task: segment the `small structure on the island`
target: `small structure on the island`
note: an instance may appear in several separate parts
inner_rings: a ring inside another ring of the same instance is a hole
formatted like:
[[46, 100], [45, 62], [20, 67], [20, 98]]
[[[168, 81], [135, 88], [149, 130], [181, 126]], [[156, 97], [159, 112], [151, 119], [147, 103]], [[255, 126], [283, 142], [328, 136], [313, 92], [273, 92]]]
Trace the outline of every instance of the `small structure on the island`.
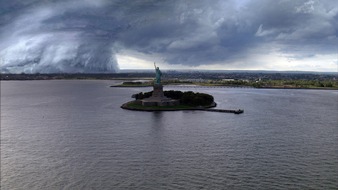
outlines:
[[162, 72], [160, 70], [158, 66], [157, 68], [155, 62], [154, 64], [156, 73], [156, 77], [154, 81], [153, 88], [152, 96], [151, 97], [140, 100], [142, 105], [145, 106], [175, 106], [180, 104], [179, 100], [172, 99], [165, 96], [163, 90], [163, 86], [161, 83]]

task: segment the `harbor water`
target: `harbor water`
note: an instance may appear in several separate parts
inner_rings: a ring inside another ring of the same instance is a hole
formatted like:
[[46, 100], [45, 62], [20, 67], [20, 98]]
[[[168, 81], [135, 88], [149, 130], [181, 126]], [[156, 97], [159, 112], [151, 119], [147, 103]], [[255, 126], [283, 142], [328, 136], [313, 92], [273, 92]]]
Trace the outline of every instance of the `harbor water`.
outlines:
[[131, 100], [131, 95], [143, 91], [151, 91], [151, 88], [109, 88], [120, 81], [80, 80], [54, 80], [50, 81], [1, 81], [1, 190], [26, 189], [176, 189], [338, 189], [338, 91], [332, 90], [271, 89], [237, 88], [200, 88], [196, 86], [175, 88], [174, 86], [164, 87], [164, 90], [179, 90], [201, 92], [213, 95], [218, 109], [244, 109], [244, 113], [240, 114], [194, 111], [152, 112], [129, 111], [119, 108], [124, 103]]

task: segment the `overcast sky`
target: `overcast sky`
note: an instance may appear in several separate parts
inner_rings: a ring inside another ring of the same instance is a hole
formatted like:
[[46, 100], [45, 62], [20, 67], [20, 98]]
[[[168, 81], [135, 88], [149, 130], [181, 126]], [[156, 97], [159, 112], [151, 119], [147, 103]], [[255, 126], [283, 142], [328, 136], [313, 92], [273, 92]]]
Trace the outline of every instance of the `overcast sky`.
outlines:
[[0, 0], [0, 63], [1, 72], [31, 73], [66, 72], [115, 72], [121, 69], [152, 69], [154, 60], [161, 69], [202, 69], [249, 70], [277, 70], [322, 71], [338, 72], [338, 0]]

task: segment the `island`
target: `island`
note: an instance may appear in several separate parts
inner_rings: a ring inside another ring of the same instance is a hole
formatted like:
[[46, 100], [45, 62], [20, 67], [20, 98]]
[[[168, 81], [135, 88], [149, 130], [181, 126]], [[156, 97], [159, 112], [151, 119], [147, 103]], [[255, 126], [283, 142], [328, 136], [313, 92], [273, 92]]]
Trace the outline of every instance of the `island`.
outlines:
[[164, 91], [163, 96], [165, 100], [164, 102], [170, 102], [163, 104], [164, 103], [157, 104], [153, 101], [154, 97], [153, 98], [154, 91], [146, 92], [145, 93], [141, 92], [137, 94], [132, 95], [132, 98], [135, 98], [135, 100], [126, 103], [121, 106], [122, 108], [131, 110], [148, 111], [165, 111], [188, 110], [202, 110], [214, 107], [217, 105], [214, 101], [213, 96], [208, 94], [202, 93], [196, 93], [191, 91], [185, 92], [180, 91], [176, 91], [170, 90], [172, 91]]
[[225, 112], [238, 114], [243, 112], [243, 110], [232, 110], [210, 109], [211, 108], [216, 107], [217, 104], [214, 101], [214, 96], [204, 93], [195, 92], [189, 91], [186, 92], [170, 90], [171, 91], [163, 91], [163, 86], [161, 80], [162, 73], [154, 62], [156, 76], [153, 82], [153, 91], [143, 93], [143, 92], [131, 95], [135, 100], [125, 103], [120, 107], [127, 110], [142, 111], [168, 111], [191, 110], [197, 110], [219, 112]]

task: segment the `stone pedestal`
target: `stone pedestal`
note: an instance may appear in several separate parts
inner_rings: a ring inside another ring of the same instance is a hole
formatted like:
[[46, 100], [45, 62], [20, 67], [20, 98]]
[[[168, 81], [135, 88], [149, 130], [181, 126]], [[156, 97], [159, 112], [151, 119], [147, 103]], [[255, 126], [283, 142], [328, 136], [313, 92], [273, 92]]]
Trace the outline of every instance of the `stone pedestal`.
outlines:
[[152, 97], [155, 98], [166, 98], [164, 95], [163, 88], [164, 87], [160, 84], [154, 84], [153, 89]]
[[160, 84], [154, 84], [153, 88], [153, 92], [151, 97], [141, 100], [143, 106], [172, 106], [179, 105], [179, 100], [176, 100], [168, 98], [165, 95], [164, 97], [163, 86]]

